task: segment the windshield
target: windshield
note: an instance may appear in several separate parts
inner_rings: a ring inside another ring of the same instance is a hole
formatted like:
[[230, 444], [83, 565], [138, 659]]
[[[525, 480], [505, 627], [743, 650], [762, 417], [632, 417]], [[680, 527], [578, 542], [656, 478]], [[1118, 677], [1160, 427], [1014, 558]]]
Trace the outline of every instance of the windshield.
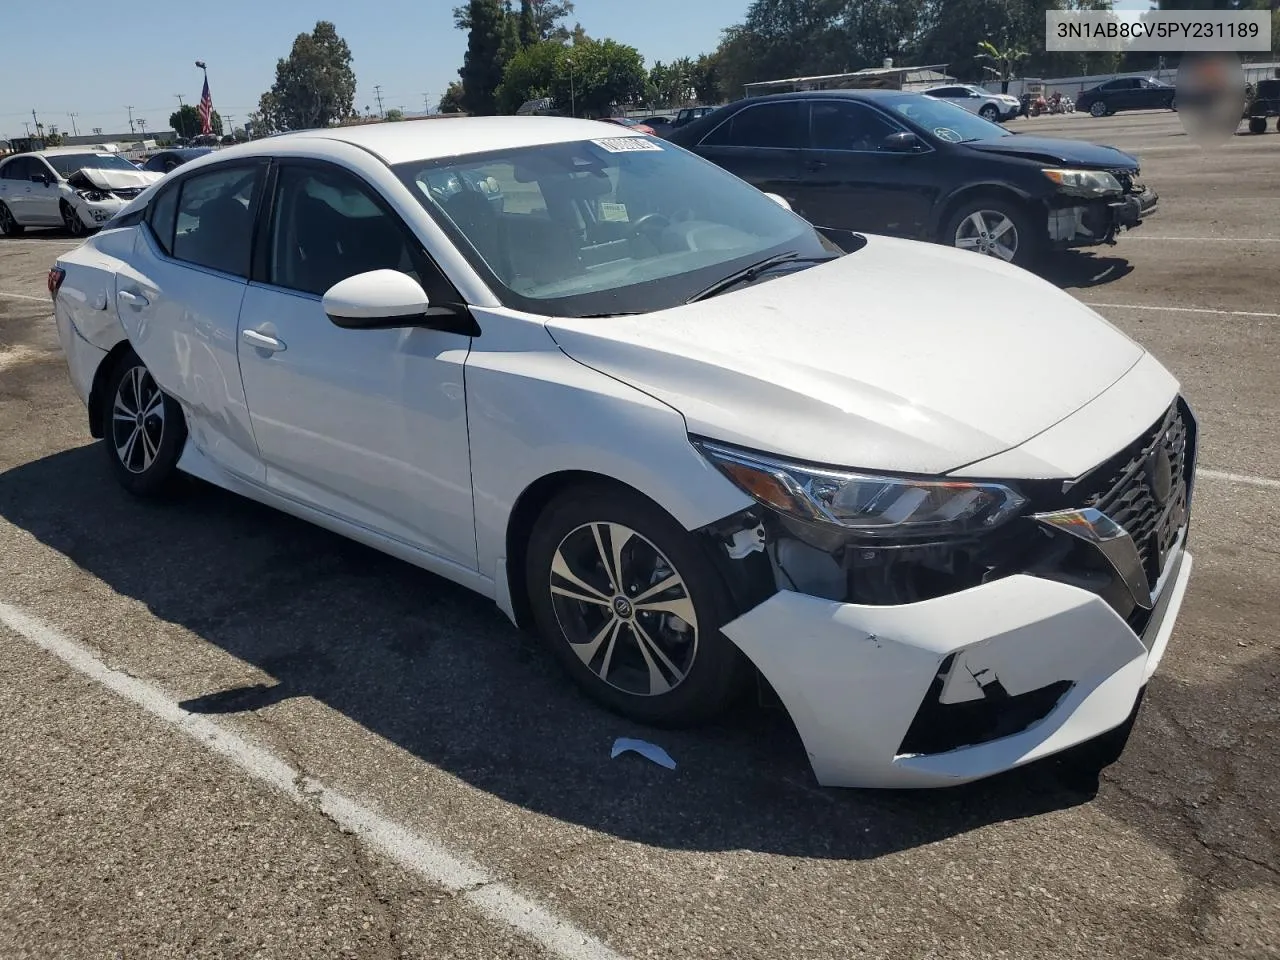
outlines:
[[952, 103], [922, 95], [906, 95], [888, 101], [891, 109], [926, 130], [938, 139], [955, 143], [990, 139], [1013, 135], [1007, 130], [998, 124], [983, 119]]
[[83, 153], [85, 154], [73, 154], [45, 155], [44, 159], [65, 179], [77, 171], [85, 168], [111, 170], [124, 170], [137, 172], [137, 167], [124, 158], [114, 154]]
[[648, 312], [675, 306], [744, 267], [775, 254], [793, 253], [799, 258], [832, 256], [840, 251], [803, 220], [727, 172], [676, 147], [648, 137], [609, 137], [398, 165], [395, 170], [507, 306], [543, 315], [566, 316]]

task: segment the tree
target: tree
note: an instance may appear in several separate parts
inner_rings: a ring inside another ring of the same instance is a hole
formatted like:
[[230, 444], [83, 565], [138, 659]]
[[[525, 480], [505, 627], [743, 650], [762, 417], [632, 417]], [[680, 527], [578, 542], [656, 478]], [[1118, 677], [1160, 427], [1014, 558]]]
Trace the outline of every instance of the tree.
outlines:
[[387, 122], [399, 122], [405, 120], [405, 115], [399, 108], [392, 108], [385, 111], [384, 120]]
[[[521, 47], [546, 40], [567, 41], [572, 33], [560, 23], [574, 11], [574, 3], [570, 0], [522, 0], [517, 22], [519, 39]], [[456, 28], [469, 33], [473, 25], [471, 7], [470, 3], [454, 8], [453, 15]], [[529, 24], [525, 25], [526, 7], [528, 11]]]
[[496, 93], [497, 106], [500, 112], [513, 115], [522, 104], [530, 100], [553, 96], [560, 77], [568, 78], [569, 70], [567, 63], [572, 48], [556, 42], [540, 42], [525, 48], [514, 56], [506, 68], [502, 82]]
[[1018, 64], [1030, 55], [1028, 51], [1019, 47], [1009, 46], [1001, 49], [991, 42], [983, 40], [978, 42], [979, 56], [990, 60], [996, 64], [1001, 83], [1002, 93], [1007, 93], [1010, 81]]
[[352, 57], [348, 44], [339, 36], [333, 23], [319, 20], [312, 33], [300, 33], [294, 41], [289, 57], [277, 60], [275, 84], [260, 98], [259, 111], [265, 131], [272, 131], [324, 127], [355, 115], [354, 100], [356, 77], [351, 67]]
[[522, 0], [521, 5], [519, 29], [520, 44], [522, 48], [530, 46], [540, 39], [537, 32], [532, 0]]
[[690, 81], [696, 102], [704, 104], [715, 104], [721, 99], [720, 83], [721, 79], [719, 52], [709, 54], [703, 54], [694, 62]]
[[441, 97], [438, 104], [438, 110], [442, 113], [463, 113], [464, 91], [461, 81], [452, 81]]
[[500, 0], [471, 0], [466, 14], [469, 25], [468, 44], [462, 67], [459, 71], [463, 88], [463, 104], [467, 112], [473, 115], [491, 115], [496, 113], [496, 90], [501, 83], [507, 62], [514, 53], [511, 49], [512, 27], [515, 33], [515, 45], [518, 46], [518, 27], [512, 22], [513, 18]]
[[519, 52], [509, 63], [498, 97], [502, 112], [513, 112], [526, 101], [546, 97], [552, 97], [558, 110], [589, 116], [608, 116], [613, 105], [633, 102], [643, 98], [647, 77], [640, 54], [635, 48], [610, 40], [588, 41], [571, 46], [554, 41], [544, 41]]
[[[183, 104], [178, 110], [171, 114], [168, 121], [170, 129], [174, 130], [179, 137], [190, 138], [200, 135], [202, 131], [201, 121], [196, 107], [189, 104]], [[216, 110], [211, 113], [210, 123], [213, 133], [219, 136], [223, 135], [223, 120]]]

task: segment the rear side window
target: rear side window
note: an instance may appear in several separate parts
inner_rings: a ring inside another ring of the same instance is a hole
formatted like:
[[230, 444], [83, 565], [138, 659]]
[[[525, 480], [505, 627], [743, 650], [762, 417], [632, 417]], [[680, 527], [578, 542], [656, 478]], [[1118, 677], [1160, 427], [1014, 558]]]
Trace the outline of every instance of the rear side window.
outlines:
[[262, 188], [264, 165], [238, 166], [216, 168], [184, 179], [179, 186], [171, 255], [177, 259], [243, 277], [249, 276], [254, 218]]
[[178, 189], [174, 187], [164, 191], [152, 202], [149, 218], [150, 227], [156, 241], [166, 254], [172, 255], [177, 213]]
[[34, 172], [31, 168], [29, 158], [17, 158], [6, 164], [0, 172], [0, 178], [18, 181], [28, 181], [30, 175]]
[[702, 144], [709, 145], [766, 148], [796, 149], [806, 145], [808, 105], [802, 101], [790, 101], [749, 106], [741, 110], [703, 139]]

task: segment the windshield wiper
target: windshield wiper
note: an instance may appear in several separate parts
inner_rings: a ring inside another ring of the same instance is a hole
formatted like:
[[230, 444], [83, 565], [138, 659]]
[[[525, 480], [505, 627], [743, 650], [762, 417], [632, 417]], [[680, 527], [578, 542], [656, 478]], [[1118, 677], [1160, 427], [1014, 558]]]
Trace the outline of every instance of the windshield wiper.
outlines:
[[575, 315], [576, 318], [583, 319], [590, 319], [609, 318], [639, 315], [642, 311], [621, 311], [617, 312], [608, 312], [579, 315]]
[[825, 262], [837, 258], [839, 254], [811, 257], [800, 257], [796, 252], [792, 251], [769, 257], [757, 263], [751, 265], [724, 278], [689, 298], [685, 303], [692, 303], [718, 295], [742, 283], [753, 282], [771, 268], [785, 264], [809, 264]]

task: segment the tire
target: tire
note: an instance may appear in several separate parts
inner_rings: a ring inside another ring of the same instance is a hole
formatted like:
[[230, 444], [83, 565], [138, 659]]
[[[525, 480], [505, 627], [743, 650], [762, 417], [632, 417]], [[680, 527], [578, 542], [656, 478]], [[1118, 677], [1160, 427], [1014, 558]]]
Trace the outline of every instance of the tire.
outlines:
[[[939, 239], [944, 244], [1001, 259], [1027, 269], [1033, 268], [1039, 260], [1045, 246], [1045, 232], [1037, 229], [1034, 219], [1023, 205], [1011, 199], [979, 196], [962, 202], [947, 219]], [[980, 219], [985, 230], [980, 230], [975, 216]], [[1012, 244], [1008, 239], [1010, 230], [1014, 231]], [[1004, 255], [1011, 248], [1011, 256]]]
[[0, 237], [15, 237], [20, 236], [25, 232], [25, 228], [16, 221], [16, 219], [8, 207], [2, 202], [0, 202]]
[[1266, 132], [1266, 117], [1251, 117], [1249, 120], [1248, 129], [1251, 134], [1261, 134]]
[[83, 220], [70, 204], [63, 200], [60, 205], [64, 226], [70, 235], [77, 238], [83, 238], [89, 231]]
[[[610, 710], [638, 722], [661, 727], [683, 727], [710, 720], [727, 709], [745, 687], [750, 675], [748, 660], [718, 631], [733, 615], [727, 588], [700, 542], [656, 505], [623, 487], [603, 484], [578, 486], [562, 492], [545, 509], [531, 532], [525, 572], [527, 594], [539, 633], [583, 692]], [[621, 563], [623, 578], [618, 590], [610, 571]], [[669, 581], [671, 586], [655, 593], [651, 585]]]
[[1100, 100], [1094, 102], [1089, 109], [1090, 115], [1096, 118], [1104, 117], [1109, 112], [1105, 103]]
[[990, 122], [999, 122], [999, 110], [994, 106], [989, 104], [983, 106], [979, 112], [979, 116]]
[[[157, 497], [172, 492], [181, 476], [176, 465], [187, 440], [187, 430], [180, 404], [162, 392], [141, 360], [131, 349], [120, 360], [110, 375], [102, 399], [101, 421], [104, 428], [104, 446], [115, 477], [129, 493], [141, 497]], [[136, 419], [139, 407], [143, 413], [142, 420]]]

